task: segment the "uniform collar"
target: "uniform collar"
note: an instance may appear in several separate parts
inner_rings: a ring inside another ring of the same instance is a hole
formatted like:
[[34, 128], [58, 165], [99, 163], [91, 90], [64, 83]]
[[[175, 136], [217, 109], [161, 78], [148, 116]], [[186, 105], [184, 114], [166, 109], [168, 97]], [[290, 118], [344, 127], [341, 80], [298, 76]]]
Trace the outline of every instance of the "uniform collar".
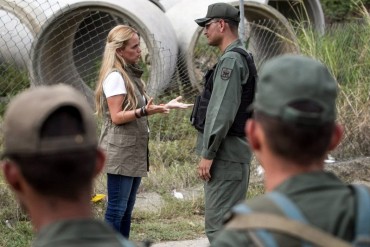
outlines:
[[224, 52], [225, 53], [236, 47], [243, 46], [243, 44], [241, 40], [240, 39], [236, 39], [236, 40], [229, 44], [226, 48]]
[[294, 194], [300, 192], [298, 191], [313, 190], [318, 189], [323, 187], [342, 186], [343, 184], [333, 173], [322, 171], [317, 171], [313, 172], [303, 173], [292, 177], [285, 181], [273, 190], [287, 194]]

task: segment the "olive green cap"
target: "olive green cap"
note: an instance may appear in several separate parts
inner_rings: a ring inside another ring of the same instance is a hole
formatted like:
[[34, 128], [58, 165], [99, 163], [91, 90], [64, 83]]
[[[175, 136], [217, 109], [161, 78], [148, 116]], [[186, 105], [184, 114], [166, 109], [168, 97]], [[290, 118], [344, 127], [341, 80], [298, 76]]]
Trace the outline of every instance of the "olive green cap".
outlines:
[[[264, 113], [273, 117], [277, 117], [286, 122], [302, 125], [315, 126], [334, 121], [336, 117], [337, 82], [330, 73], [325, 65], [314, 59], [300, 55], [284, 55], [279, 57], [273, 58], [265, 63], [259, 73], [259, 79], [257, 83], [256, 96], [252, 107], [255, 111]], [[321, 110], [317, 112], [305, 111], [292, 106], [292, 104], [305, 101], [311, 102], [320, 107]]]
[[240, 19], [239, 10], [231, 5], [226, 3], [216, 3], [208, 6], [208, 10], [206, 16], [207, 17], [196, 19], [195, 21], [199, 26], [204, 27], [211, 19], [218, 18], [230, 20], [239, 23]]

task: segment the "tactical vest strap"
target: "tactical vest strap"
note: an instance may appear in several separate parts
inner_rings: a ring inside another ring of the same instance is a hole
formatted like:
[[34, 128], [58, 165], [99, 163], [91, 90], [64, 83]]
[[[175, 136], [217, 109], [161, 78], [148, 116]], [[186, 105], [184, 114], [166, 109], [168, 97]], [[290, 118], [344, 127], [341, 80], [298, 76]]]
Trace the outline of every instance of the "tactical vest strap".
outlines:
[[[348, 186], [354, 191], [355, 195], [357, 208], [356, 213], [356, 222], [355, 235], [353, 245], [322, 230], [309, 224], [295, 204], [283, 194], [278, 192], [267, 193], [267, 197], [282, 210], [286, 217], [270, 213], [255, 213], [245, 204], [240, 204], [233, 208], [234, 217], [226, 225], [226, 229], [251, 230], [255, 230], [256, 236], [261, 242], [266, 243], [271, 241], [272, 235], [268, 230], [283, 234], [289, 235], [298, 239], [304, 240], [303, 246], [308, 244], [308, 242], [320, 246], [357, 246], [361, 247], [366, 246], [370, 246], [370, 193], [368, 188], [362, 185], [352, 184]], [[265, 231], [263, 235], [257, 233], [261, 231]]]
[[254, 214], [242, 215], [237, 215], [226, 225], [225, 229], [248, 230], [258, 230], [263, 229], [289, 235], [295, 238], [302, 239], [308, 242], [310, 242], [318, 246], [327, 247], [327, 246], [346, 247], [350, 247], [351, 245], [345, 241], [330, 235], [322, 230], [302, 223], [297, 221], [273, 214], [263, 213], [252, 213]]
[[[252, 53], [250, 53], [240, 48], [236, 47], [235, 47], [230, 50], [241, 54], [246, 58], [249, 72], [249, 76], [247, 82], [248, 83], [255, 83], [255, 82], [257, 79], [257, 71]], [[254, 82], [251, 81], [255, 80], [254, 81]]]
[[268, 198], [272, 200], [284, 213], [287, 216], [292, 219], [299, 221], [303, 223], [308, 224], [308, 222], [302, 213], [292, 201], [283, 194], [281, 193], [275, 192], [271, 192], [267, 194], [266, 194]]

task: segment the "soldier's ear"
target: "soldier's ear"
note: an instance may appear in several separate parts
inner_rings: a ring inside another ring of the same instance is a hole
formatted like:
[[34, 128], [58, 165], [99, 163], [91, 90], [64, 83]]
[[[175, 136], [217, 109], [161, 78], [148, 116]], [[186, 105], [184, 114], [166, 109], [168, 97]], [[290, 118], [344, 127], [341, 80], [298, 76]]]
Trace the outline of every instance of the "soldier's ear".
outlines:
[[259, 129], [258, 123], [253, 119], [249, 119], [246, 124], [245, 129], [246, 134], [247, 136], [247, 140], [249, 143], [249, 144], [253, 151], [258, 151], [260, 148], [260, 133], [258, 133]]
[[225, 31], [225, 27], [226, 23], [225, 20], [221, 19], [220, 20], [217, 24], [219, 25], [219, 29], [221, 33]]
[[21, 192], [22, 188], [21, 183], [21, 181], [23, 178], [22, 174], [17, 165], [16, 165], [11, 161], [7, 160], [3, 162], [2, 167], [3, 172], [5, 180], [9, 185], [12, 190], [17, 193]]
[[96, 159], [96, 163], [95, 172], [94, 176], [95, 176], [99, 175], [102, 171], [104, 167], [106, 159], [106, 156], [103, 150], [99, 148], [97, 150]]
[[344, 127], [342, 125], [335, 123], [331, 139], [330, 144], [328, 150], [329, 151], [330, 151], [336, 148], [340, 143], [342, 139], [344, 132]]

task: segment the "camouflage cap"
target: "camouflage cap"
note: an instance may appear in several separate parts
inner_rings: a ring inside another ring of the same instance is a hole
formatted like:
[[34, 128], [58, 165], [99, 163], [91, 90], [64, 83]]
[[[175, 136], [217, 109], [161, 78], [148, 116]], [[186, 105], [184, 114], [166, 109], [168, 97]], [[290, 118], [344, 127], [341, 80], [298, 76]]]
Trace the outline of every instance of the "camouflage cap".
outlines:
[[[337, 83], [326, 67], [320, 62], [311, 58], [299, 55], [284, 55], [273, 59], [265, 63], [259, 74], [259, 80], [257, 84], [256, 95], [255, 100], [252, 106], [255, 111], [264, 113], [271, 116], [278, 117], [284, 121], [297, 124], [312, 126], [334, 121], [336, 117], [336, 105], [335, 101], [337, 96]], [[312, 102], [321, 109], [316, 112], [301, 110], [293, 105], [297, 102]]]
[[239, 23], [240, 19], [239, 13], [240, 13], [238, 9], [229, 4], [225, 3], [216, 3], [208, 6], [208, 10], [206, 16], [207, 17], [196, 19], [195, 21], [199, 26], [204, 27], [208, 21], [209, 21], [214, 18], [218, 18], [230, 20]]
[[[5, 114], [3, 127], [4, 133], [4, 150], [2, 157], [10, 155], [24, 155], [45, 154], [79, 150], [90, 148], [97, 145], [96, 125], [92, 109], [88, 104], [84, 96], [70, 86], [60, 84], [51, 86], [42, 86], [29, 89], [16, 96], [10, 103]], [[77, 109], [81, 116], [84, 134], [70, 136], [41, 138], [40, 132], [44, 123], [52, 113], [64, 106], [71, 106]]]

